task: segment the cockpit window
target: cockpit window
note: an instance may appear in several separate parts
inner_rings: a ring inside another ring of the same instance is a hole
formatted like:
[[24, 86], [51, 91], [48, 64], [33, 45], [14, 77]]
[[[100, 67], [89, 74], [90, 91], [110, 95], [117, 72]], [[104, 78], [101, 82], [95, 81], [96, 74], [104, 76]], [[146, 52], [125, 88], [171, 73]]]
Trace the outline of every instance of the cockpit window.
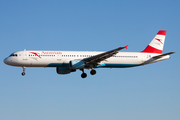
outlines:
[[8, 57], [15, 56], [17, 57], [17, 54], [12, 54]]

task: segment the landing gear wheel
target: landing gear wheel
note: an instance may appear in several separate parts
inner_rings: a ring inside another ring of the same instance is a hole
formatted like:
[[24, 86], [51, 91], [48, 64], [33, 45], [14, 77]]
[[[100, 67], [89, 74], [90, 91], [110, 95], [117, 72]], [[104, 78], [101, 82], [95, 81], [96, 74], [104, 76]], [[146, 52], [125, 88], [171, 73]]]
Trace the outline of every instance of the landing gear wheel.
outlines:
[[22, 72], [22, 76], [26, 75], [25, 74], [25, 72]]
[[90, 72], [91, 75], [95, 75], [96, 74], [96, 70], [93, 70], [93, 68]]
[[87, 76], [87, 74], [86, 73], [82, 73], [81, 76], [82, 78], [86, 78]]
[[21, 67], [23, 68], [22, 76], [26, 75], [25, 74], [25, 71], [26, 67], [25, 66]]

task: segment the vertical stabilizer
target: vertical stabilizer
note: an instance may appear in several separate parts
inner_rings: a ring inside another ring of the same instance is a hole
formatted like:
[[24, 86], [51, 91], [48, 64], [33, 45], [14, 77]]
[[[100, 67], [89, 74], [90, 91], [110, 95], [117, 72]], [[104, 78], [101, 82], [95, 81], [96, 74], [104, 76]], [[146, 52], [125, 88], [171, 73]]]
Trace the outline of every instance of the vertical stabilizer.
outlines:
[[146, 49], [141, 52], [149, 53], [153, 53], [162, 54], [165, 40], [166, 32], [166, 30], [160, 30], [150, 43], [146, 48], [144, 48]]

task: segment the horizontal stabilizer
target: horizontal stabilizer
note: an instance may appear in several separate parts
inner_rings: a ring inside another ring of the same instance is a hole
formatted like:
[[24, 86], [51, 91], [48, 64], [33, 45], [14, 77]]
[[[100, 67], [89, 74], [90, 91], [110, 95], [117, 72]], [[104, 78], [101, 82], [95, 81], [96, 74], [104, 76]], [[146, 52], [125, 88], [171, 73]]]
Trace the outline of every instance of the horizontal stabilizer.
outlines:
[[151, 58], [157, 59], [162, 57], [168, 55], [175, 53], [176, 52], [168, 52], [170, 53], [163, 54], [156, 56], [155, 56]]

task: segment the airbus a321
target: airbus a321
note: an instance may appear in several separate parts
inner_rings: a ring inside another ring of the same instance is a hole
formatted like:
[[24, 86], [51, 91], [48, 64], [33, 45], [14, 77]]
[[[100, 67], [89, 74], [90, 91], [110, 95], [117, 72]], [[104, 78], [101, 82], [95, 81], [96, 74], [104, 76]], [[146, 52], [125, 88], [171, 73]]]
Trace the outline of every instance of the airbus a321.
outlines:
[[31, 51], [27, 50], [15, 52], [13, 53], [8, 57], [4, 59], [4, 63], [8, 65], [20, 67], [24, 68], [22, 74], [24, 77], [25, 73], [25, 68], [28, 67], [55, 67], [58, 74], [68, 74], [77, 70], [81, 70], [82, 72], [81, 77], [86, 79], [87, 75], [84, 71], [84, 69], [91, 69], [90, 74], [95, 76], [96, 72], [95, 68], [123, 68], [139, 66], [148, 64], [161, 61], [170, 58], [170, 54], [174, 53], [175, 52], [171, 52], [163, 54], [162, 55], [164, 43], [165, 42], [166, 30], [160, 30], [150, 43], [143, 51], [139, 52], [118, 52], [126, 47], [126, 50], [128, 46], [122, 47], [117, 48], [110, 51], [104, 52], [82, 51]]

